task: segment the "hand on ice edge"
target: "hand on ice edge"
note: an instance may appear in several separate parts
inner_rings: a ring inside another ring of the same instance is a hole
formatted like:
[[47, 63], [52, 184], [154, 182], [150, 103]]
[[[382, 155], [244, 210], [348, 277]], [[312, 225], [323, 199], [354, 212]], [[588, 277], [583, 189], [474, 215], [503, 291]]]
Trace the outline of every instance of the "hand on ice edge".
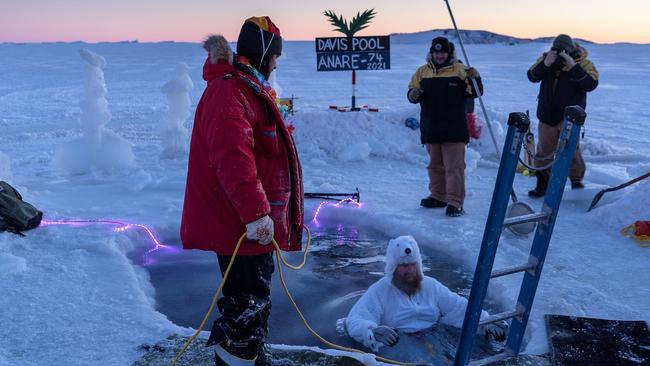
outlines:
[[504, 321], [500, 321], [495, 323], [489, 324], [482, 326], [481, 332], [487, 339], [491, 335], [495, 341], [500, 342], [505, 341], [506, 337], [506, 332], [508, 328], [508, 323]]

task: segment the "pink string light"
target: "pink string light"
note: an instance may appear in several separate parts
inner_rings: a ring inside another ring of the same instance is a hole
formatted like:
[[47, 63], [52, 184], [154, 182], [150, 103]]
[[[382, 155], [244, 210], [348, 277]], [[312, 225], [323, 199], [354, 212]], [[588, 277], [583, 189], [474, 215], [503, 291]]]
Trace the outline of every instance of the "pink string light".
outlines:
[[150, 255], [159, 250], [167, 250], [173, 252], [177, 251], [176, 247], [169, 246], [161, 243], [156, 237], [151, 229], [145, 225], [112, 220], [42, 220], [40, 226], [48, 226], [63, 225], [76, 227], [80, 226], [94, 224], [111, 225], [118, 226], [113, 229], [114, 232], [124, 232], [133, 229], [140, 229], [144, 231], [149, 238], [153, 246], [143, 254], [143, 263], [145, 266], [154, 263], [153, 259], [150, 259]]
[[342, 207], [342, 203], [347, 205], [343, 207], [348, 207], [350, 206], [346, 206], [350, 204], [356, 206], [356, 208], [358, 208], [362, 207], [362, 204], [357, 201], [353, 198], [352, 197], [336, 202], [337, 203], [326, 201], [322, 201], [319, 205], [315, 212], [313, 219], [311, 221], [318, 225], [318, 217], [320, 213], [322, 208], [327, 205], [338, 208]]
[[[160, 250], [165, 250], [173, 252], [177, 251], [176, 247], [169, 246], [161, 243], [150, 228], [145, 225], [114, 220], [108, 220], [91, 219], [87, 220], [42, 220], [40, 226], [71, 226], [76, 227], [94, 224], [117, 226], [112, 231], [121, 233], [133, 229], [140, 229], [144, 231], [152, 243], [152, 247], [143, 254], [143, 263], [145, 266], [154, 263], [153, 259], [150, 259], [150, 255]], [[353, 198], [348, 198], [335, 202], [324, 201], [320, 203], [316, 211], [312, 220], [318, 226], [318, 217], [322, 208], [327, 205], [338, 208], [345, 207], [352, 205], [356, 208], [362, 208], [361, 204]]]

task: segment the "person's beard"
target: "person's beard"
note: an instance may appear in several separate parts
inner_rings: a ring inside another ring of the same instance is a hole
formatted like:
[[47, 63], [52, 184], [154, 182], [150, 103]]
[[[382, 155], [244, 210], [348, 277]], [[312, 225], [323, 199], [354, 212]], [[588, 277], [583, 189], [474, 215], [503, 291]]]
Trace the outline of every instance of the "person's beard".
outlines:
[[434, 66], [438, 69], [448, 66], [450, 62], [451, 58], [451, 56], [448, 56], [448, 57], [440, 62], [437, 61], [436, 58], [432, 57], [432, 59]]
[[409, 296], [412, 296], [420, 290], [423, 277], [418, 271], [414, 276], [408, 277], [401, 277], [393, 275], [392, 284], [405, 293]]

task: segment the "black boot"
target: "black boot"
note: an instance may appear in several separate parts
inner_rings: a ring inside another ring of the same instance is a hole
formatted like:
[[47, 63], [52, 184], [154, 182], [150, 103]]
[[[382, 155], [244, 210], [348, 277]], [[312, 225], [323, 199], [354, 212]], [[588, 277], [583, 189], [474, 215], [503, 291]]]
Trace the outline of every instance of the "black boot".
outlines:
[[260, 349], [254, 366], [296, 366], [292, 361], [285, 359], [273, 359], [268, 349], [268, 345], [264, 344]]
[[215, 357], [215, 366], [252, 366], [257, 365], [255, 358], [244, 358], [246, 357], [250, 357], [250, 355], [244, 355], [240, 354], [236, 348], [227, 345], [224, 343], [216, 346], [214, 355]]
[[537, 181], [535, 189], [528, 192], [528, 196], [535, 198], [539, 198], [544, 196], [546, 192], [548, 184], [548, 176], [542, 172], [541, 171], [536, 174]]
[[422, 207], [429, 208], [442, 208], [447, 206], [446, 202], [441, 201], [429, 196], [423, 199], [422, 199], [420, 204]]
[[584, 185], [581, 181], [572, 181], [571, 184], [571, 188], [574, 189], [584, 189], [585, 186]]
[[454, 206], [450, 205], [448, 205], [446, 209], [446, 215], [450, 217], [457, 217], [462, 216], [465, 212], [462, 207], [458, 208]]

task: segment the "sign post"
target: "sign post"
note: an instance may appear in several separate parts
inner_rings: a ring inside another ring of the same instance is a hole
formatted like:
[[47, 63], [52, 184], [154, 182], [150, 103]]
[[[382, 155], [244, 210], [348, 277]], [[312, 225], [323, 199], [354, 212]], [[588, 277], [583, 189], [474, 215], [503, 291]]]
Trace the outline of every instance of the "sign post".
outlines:
[[317, 71], [352, 71], [352, 111], [357, 111], [361, 109], [356, 106], [356, 70], [385, 70], [390, 69], [390, 36], [365, 36], [363, 37], [338, 37], [316, 38], [315, 42], [317, 61]]
[[351, 107], [351, 111], [359, 111], [360, 109], [356, 107], [356, 95], [355, 97], [356, 89], [356, 70], [353, 69], [352, 72], [352, 96]]

